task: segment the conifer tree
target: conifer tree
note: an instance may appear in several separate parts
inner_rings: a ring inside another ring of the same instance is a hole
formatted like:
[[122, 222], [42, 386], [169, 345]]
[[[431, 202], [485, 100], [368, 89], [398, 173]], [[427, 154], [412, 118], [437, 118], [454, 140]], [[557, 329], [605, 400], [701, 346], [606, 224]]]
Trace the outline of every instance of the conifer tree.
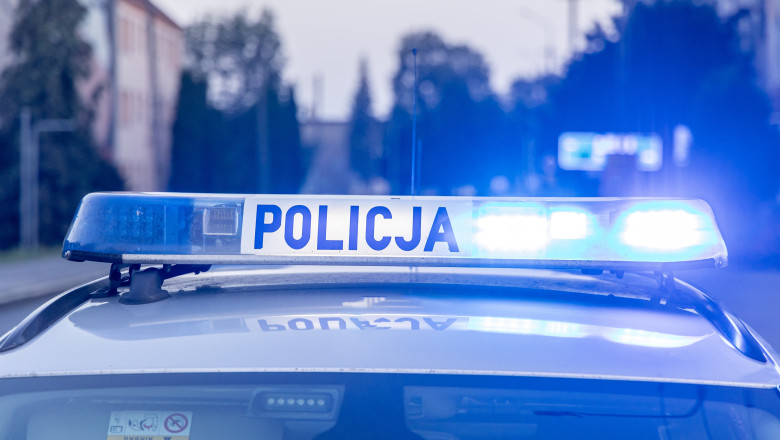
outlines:
[[349, 149], [350, 153], [350, 165], [352, 170], [358, 174], [363, 180], [367, 180], [377, 175], [378, 171], [378, 153], [372, 150], [372, 140], [377, 122], [373, 115], [372, 108], [372, 100], [368, 80], [367, 63], [364, 58], [360, 63], [359, 83], [358, 88], [353, 100], [350, 127]]
[[0, 247], [14, 246], [18, 240], [19, 160], [19, 116], [22, 108], [30, 108], [33, 122], [44, 119], [73, 119], [77, 125], [74, 132], [41, 134], [39, 147], [40, 211], [40, 241], [45, 244], [55, 244], [62, 240], [81, 197], [90, 191], [122, 189], [122, 183], [115, 169], [98, 154], [91, 137], [92, 111], [80, 94], [79, 83], [90, 77], [91, 48], [80, 36], [79, 27], [86, 15], [86, 9], [78, 0], [20, 0], [15, 13], [15, 21], [10, 34], [9, 45], [15, 61], [3, 73], [0, 79], [0, 134], [4, 141], [0, 143], [0, 200], [5, 208], [0, 213]]

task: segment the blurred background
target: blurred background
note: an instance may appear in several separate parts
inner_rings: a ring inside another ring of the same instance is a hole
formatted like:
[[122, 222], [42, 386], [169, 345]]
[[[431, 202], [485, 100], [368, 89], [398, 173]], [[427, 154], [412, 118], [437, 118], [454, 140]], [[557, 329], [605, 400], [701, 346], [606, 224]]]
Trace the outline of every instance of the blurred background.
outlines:
[[[167, 0], [0, 0], [0, 249], [29, 249], [60, 244], [79, 199], [88, 191], [105, 190], [264, 193], [410, 194], [412, 187], [412, 113], [417, 106], [416, 194], [483, 196], [681, 196], [707, 199], [717, 214], [733, 261], [769, 267], [778, 263], [780, 247], [780, 0], [587, 0], [455, 2], [377, 2], [371, 6], [348, 0], [247, 3]], [[415, 94], [413, 47], [417, 49], [417, 89]]]
[[[17, 259], [41, 249], [54, 256], [83, 194], [103, 190], [257, 193], [410, 194], [414, 172], [414, 194], [480, 196], [618, 196], [695, 197], [707, 200], [715, 211], [730, 252], [729, 281], [699, 277], [699, 282], [731, 290], [778, 291], [780, 256], [780, 0], [437, 0], [355, 1], [270, 0], [252, 3], [241, 0], [0, 0], [0, 270], [2, 291], [15, 290], [24, 267], [32, 280], [45, 273], [63, 280], [72, 265], [57, 272], [53, 258], [38, 266]], [[415, 107], [417, 137], [414, 159], [412, 132]], [[49, 284], [39, 291], [50, 295], [57, 289]]]

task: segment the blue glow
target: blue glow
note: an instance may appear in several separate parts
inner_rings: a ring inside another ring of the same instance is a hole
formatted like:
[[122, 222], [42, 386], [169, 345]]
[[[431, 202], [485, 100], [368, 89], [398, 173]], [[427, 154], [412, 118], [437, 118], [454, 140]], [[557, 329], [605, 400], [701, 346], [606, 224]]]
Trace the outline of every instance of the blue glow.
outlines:
[[550, 239], [575, 240], [580, 240], [587, 238], [588, 228], [588, 215], [582, 211], [562, 210], [557, 210], [550, 213]]
[[577, 338], [583, 337], [588, 335], [580, 324], [567, 322], [529, 319], [494, 317], [475, 317], [469, 319], [469, 329], [478, 331], [513, 334], [535, 335], [556, 337]]
[[623, 212], [617, 220], [613, 229], [613, 246], [617, 249], [622, 249], [629, 258], [645, 259], [686, 258], [701, 253], [718, 246], [722, 240], [708, 207], [698, 207], [684, 201], [670, 200], [666, 201], [649, 201], [638, 203]]
[[488, 257], [512, 257], [566, 259], [587, 258], [585, 246], [599, 238], [592, 214], [581, 208], [564, 205], [552, 207], [540, 204], [496, 203], [487, 203], [475, 211], [473, 241], [478, 255]]
[[702, 340], [707, 335], [699, 336], [687, 336], [634, 329], [607, 327], [568, 322], [532, 319], [499, 317], [473, 317], [469, 319], [468, 329], [475, 331], [507, 334], [530, 335], [565, 338], [601, 338], [621, 344], [660, 348], [677, 348], [687, 346]]
[[624, 243], [630, 246], [668, 250], [676, 250], [703, 244], [707, 239], [707, 231], [703, 230], [701, 217], [681, 210], [659, 210], [657, 211], [647, 211], [633, 212], [626, 217], [625, 228], [622, 232], [621, 239]]
[[676, 335], [656, 332], [632, 329], [614, 329], [605, 335], [606, 339], [619, 343], [624, 344], [649, 347], [664, 348], [677, 348], [690, 345], [703, 339], [705, 337]]
[[473, 241], [477, 247], [493, 254], [521, 254], [544, 250], [548, 242], [548, 222], [545, 210], [540, 206], [490, 205], [478, 211], [474, 224], [475, 231]]

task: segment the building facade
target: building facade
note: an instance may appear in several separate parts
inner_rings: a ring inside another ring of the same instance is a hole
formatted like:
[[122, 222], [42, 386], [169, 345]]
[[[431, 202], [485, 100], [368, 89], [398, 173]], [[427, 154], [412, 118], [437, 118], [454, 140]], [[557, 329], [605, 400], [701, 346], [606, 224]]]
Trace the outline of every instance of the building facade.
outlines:
[[[87, 16], [80, 31], [92, 49], [90, 78], [78, 85], [83, 101], [94, 110], [93, 133], [99, 152], [115, 165], [123, 179], [127, 190], [142, 191], [162, 190], [166, 188], [169, 176], [173, 125], [175, 117], [184, 50], [183, 31], [172, 19], [148, 0], [80, 0], [87, 8]], [[19, 0], [0, 0], [0, 72], [12, 62], [12, 54], [7, 50], [8, 34], [13, 25], [14, 13]]]
[[166, 188], [169, 175], [173, 126], [182, 67], [183, 37], [182, 29], [164, 13], [147, 0], [116, 0], [114, 15], [115, 37], [115, 77], [113, 135], [113, 146], [112, 157], [126, 183], [126, 187], [131, 190], [160, 190]]

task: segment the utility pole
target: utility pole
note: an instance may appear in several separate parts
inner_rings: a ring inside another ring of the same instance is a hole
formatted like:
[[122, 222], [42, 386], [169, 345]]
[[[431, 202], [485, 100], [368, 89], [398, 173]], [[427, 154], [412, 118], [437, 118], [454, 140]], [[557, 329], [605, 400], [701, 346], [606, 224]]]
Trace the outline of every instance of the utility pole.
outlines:
[[323, 99], [323, 79], [320, 74], [316, 74], [313, 78], [312, 99], [312, 106], [311, 110], [310, 121], [316, 122], [320, 116], [320, 112]]
[[21, 111], [20, 119], [21, 123], [20, 143], [20, 247], [27, 251], [35, 251], [39, 246], [39, 138], [41, 133], [50, 132], [70, 132], [75, 131], [76, 127], [75, 119], [45, 119], [31, 123], [31, 110], [25, 106]]
[[106, 145], [109, 156], [113, 159], [116, 153], [116, 134], [118, 123], [118, 113], [119, 97], [118, 82], [117, 63], [119, 47], [119, 42], [117, 38], [117, 27], [116, 0], [103, 0], [102, 6], [107, 18], [106, 21], [106, 29], [109, 42], [109, 59], [108, 74], [109, 78], [108, 91], [108, 100], [109, 104], [108, 113], [109, 124]]
[[25, 250], [33, 250], [37, 246], [32, 227], [33, 221], [32, 205], [37, 203], [36, 199], [32, 198], [35, 183], [38, 173], [34, 171], [37, 167], [38, 151], [34, 151], [31, 142], [31, 111], [27, 106], [21, 109], [20, 122], [20, 215], [19, 219], [20, 235], [20, 247]]
[[553, 31], [554, 27], [550, 20], [547, 19], [540, 14], [531, 9], [524, 7], [520, 7], [519, 13], [521, 17], [530, 23], [538, 27], [544, 32], [545, 38], [545, 46], [543, 50], [544, 58], [544, 74], [548, 74], [552, 72], [556, 69], [556, 57], [554, 44]]
[[578, 34], [578, 0], [568, 0], [568, 36], [569, 50], [573, 57], [574, 56], [576, 49]]
[[[532, 186], [537, 180], [537, 172], [536, 135], [537, 129], [536, 124], [538, 108], [528, 106], [528, 116], [523, 119], [523, 136], [522, 144], [524, 153], [525, 170], [523, 171], [525, 175], [525, 186], [532, 193], [539, 189]], [[555, 51], [553, 44], [553, 32], [554, 26], [550, 21], [540, 14], [528, 8], [520, 7], [520, 16], [529, 22], [541, 28], [545, 35], [545, 46], [544, 50], [545, 62], [545, 75], [549, 74], [555, 70], [557, 66]], [[516, 172], [515, 182], [520, 182], [521, 174]], [[536, 84], [530, 84], [531, 88], [540, 87]], [[534, 133], [530, 137], [529, 133]]]
[[271, 192], [271, 166], [270, 162], [271, 158], [269, 140], [269, 130], [270, 128], [268, 110], [269, 102], [268, 97], [270, 89], [269, 79], [271, 75], [265, 70], [262, 74], [261, 86], [257, 103], [257, 129], [256, 150], [257, 166], [256, 170], [257, 174], [257, 192], [261, 194], [267, 194]]

